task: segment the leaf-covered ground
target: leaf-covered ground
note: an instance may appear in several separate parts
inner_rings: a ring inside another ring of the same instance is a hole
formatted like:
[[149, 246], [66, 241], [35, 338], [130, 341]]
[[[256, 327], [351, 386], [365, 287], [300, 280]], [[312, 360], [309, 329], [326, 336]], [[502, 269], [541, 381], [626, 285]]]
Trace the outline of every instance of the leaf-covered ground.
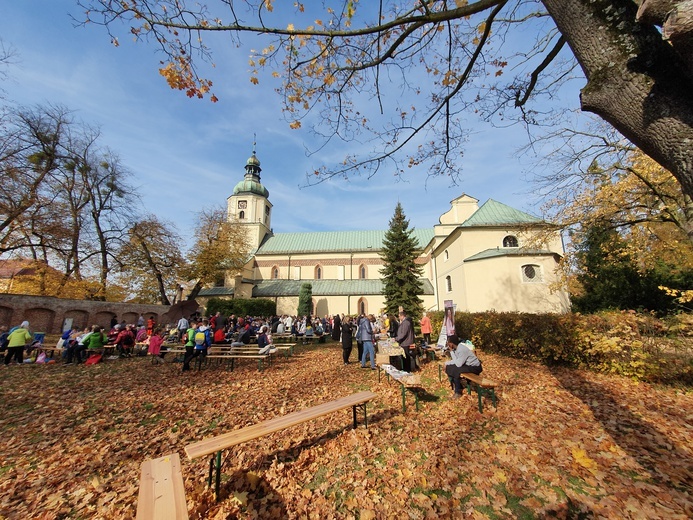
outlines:
[[[454, 401], [447, 383], [439, 383], [437, 363], [425, 364], [419, 413], [415, 411], [413, 395], [407, 394], [407, 412], [402, 414], [400, 386], [354, 364], [343, 366], [338, 346], [301, 347], [293, 358], [280, 359], [262, 373], [249, 360], [230, 372], [218, 366], [182, 375], [179, 364], [153, 365], [145, 358], [112, 361], [92, 367], [60, 365], [0, 367], [0, 519], [126, 519], [135, 517], [141, 461], [174, 452], [180, 453], [190, 518], [610, 518], [685, 519], [693, 517], [693, 393], [669, 388], [657, 388], [616, 377], [544, 366], [481, 353], [485, 375], [499, 382], [497, 411], [488, 402], [480, 415], [474, 394]], [[207, 460], [188, 461], [183, 450], [185, 444], [366, 389], [379, 395], [369, 408], [369, 427], [353, 430], [350, 409], [247, 443], [227, 452], [220, 500], [218, 504], [206, 486]]]

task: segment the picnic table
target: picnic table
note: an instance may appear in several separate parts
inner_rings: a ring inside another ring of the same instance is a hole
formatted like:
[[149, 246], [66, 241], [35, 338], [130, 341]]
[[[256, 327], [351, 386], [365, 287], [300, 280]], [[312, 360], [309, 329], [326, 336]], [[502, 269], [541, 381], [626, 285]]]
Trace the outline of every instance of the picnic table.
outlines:
[[418, 393], [414, 390], [421, 387], [421, 378], [420, 374], [414, 374], [400, 370], [389, 364], [380, 364], [378, 372], [379, 380], [380, 382], [380, 370], [383, 370], [387, 374], [388, 382], [390, 377], [401, 385], [401, 389], [403, 413], [406, 412], [406, 390], [411, 390], [415, 397], [415, 407], [418, 412], [419, 407], [418, 404]]
[[376, 362], [378, 365], [391, 364], [390, 362], [393, 357], [398, 359], [400, 364], [400, 368], [404, 368], [404, 359], [405, 353], [402, 347], [401, 347], [391, 339], [386, 339], [377, 341], [377, 347]]

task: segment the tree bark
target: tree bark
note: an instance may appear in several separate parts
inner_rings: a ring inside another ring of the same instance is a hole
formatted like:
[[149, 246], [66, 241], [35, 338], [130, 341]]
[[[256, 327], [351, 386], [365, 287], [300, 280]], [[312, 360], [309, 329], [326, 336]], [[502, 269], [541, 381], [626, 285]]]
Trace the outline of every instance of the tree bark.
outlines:
[[581, 92], [581, 110], [592, 112], [609, 122], [628, 139], [672, 173], [680, 183], [684, 194], [693, 198], [693, 83], [688, 76], [686, 68], [679, 57], [654, 26], [635, 22], [637, 5], [631, 0], [541, 0], [568, 42], [587, 79], [587, 83]]
[[637, 12], [636, 18], [639, 22], [659, 25], [661, 26], [668, 12], [671, 11], [680, 0], [643, 0]]

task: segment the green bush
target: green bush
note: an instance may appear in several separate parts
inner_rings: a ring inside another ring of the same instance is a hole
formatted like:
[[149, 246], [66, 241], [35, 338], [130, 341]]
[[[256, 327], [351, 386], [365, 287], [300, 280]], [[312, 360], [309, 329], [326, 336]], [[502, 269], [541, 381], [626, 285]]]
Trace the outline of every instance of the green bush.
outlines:
[[219, 311], [226, 316], [233, 314], [237, 316], [263, 316], [268, 317], [276, 314], [276, 304], [273, 300], [260, 298], [248, 299], [229, 299], [211, 298], [208, 303], [206, 310], [206, 315], [212, 315]]
[[[586, 368], [602, 372], [618, 374], [638, 380], [652, 382], [693, 384], [693, 331], [693, 319], [688, 315], [681, 315], [663, 322], [650, 313], [621, 312], [617, 311], [585, 315], [575, 313], [567, 314], [483, 313], [455, 313], [456, 334], [461, 338], [471, 340], [480, 351], [536, 361], [549, 365], [559, 365]], [[432, 336], [436, 339], [442, 326], [443, 312], [430, 312], [430, 316], [434, 331]]]

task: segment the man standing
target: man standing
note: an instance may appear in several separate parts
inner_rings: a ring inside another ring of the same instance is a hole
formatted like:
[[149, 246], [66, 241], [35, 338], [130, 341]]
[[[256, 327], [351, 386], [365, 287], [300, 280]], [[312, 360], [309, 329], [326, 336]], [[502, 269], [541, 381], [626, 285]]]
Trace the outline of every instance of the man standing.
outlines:
[[482, 370], [481, 362], [469, 348], [464, 344], [460, 344], [459, 338], [455, 335], [447, 336], [447, 346], [450, 351], [452, 360], [445, 362], [445, 371], [448, 376], [451, 386], [454, 390], [454, 394], [453, 398], [460, 398], [462, 393], [461, 378], [461, 374], [467, 373], [480, 374]]
[[376, 371], [374, 343], [373, 345], [374, 335], [372, 324], [376, 320], [372, 314], [367, 316], [362, 317], [359, 323], [359, 336], [363, 344], [363, 353], [360, 361], [361, 365], [361, 368], [367, 368], [366, 363], [367, 358], [370, 356], [371, 369]]
[[405, 366], [403, 369], [412, 373], [417, 370], [415, 337], [411, 318], [409, 318], [404, 310], [399, 312], [399, 325], [397, 330], [396, 341], [404, 351], [405, 355]]
[[179, 341], [183, 341], [183, 338], [187, 331], [189, 327], [189, 323], [187, 319], [183, 316], [179, 319], [179, 320], [177, 324], [177, 328], [179, 335]]

